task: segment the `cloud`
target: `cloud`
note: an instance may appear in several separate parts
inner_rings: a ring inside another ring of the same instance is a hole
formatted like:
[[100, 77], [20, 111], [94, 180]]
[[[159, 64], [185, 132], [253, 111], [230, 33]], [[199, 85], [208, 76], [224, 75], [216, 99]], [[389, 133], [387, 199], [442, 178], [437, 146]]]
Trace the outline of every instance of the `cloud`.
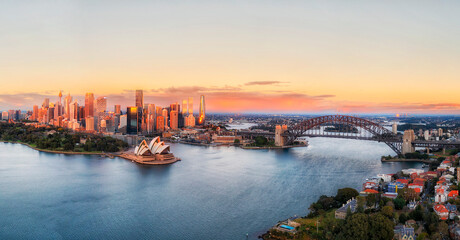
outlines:
[[275, 85], [283, 83], [287, 83], [289, 82], [273, 81], [253, 81], [245, 83], [246, 86], [259, 85]]
[[[166, 107], [175, 102], [182, 103], [183, 99], [193, 98], [195, 113], [198, 109], [199, 96], [204, 95], [206, 99], [207, 112], [259, 112], [294, 113], [330, 112], [351, 113], [404, 113], [421, 114], [425, 113], [440, 114], [460, 114], [460, 104], [447, 102], [443, 103], [412, 103], [408, 102], [396, 103], [380, 103], [349, 101], [345, 101], [337, 100], [335, 95], [331, 94], [311, 95], [305, 93], [293, 91], [274, 90], [270, 91], [250, 91], [246, 90], [240, 86], [210, 86], [206, 87], [198, 86], [188, 86], [174, 87], [144, 90], [144, 102]], [[17, 109], [30, 110], [34, 104], [40, 106], [44, 98], [50, 98], [50, 102], [58, 102], [57, 91], [48, 91], [52, 94], [47, 94], [43, 92], [37, 92], [6, 94], [0, 94], [0, 110]], [[128, 89], [117, 93], [105, 95], [108, 100], [108, 110], [113, 111], [114, 104], [121, 104], [123, 109], [135, 104], [135, 91]], [[84, 95], [72, 95], [74, 99], [80, 104], [84, 104]], [[96, 93], [95, 97], [100, 96]]]

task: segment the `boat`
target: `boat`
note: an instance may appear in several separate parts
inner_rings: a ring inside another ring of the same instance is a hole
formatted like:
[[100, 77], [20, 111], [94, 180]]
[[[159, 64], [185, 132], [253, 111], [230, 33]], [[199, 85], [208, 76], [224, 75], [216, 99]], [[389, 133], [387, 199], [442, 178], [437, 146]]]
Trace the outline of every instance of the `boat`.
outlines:
[[428, 166], [424, 163], [423, 165], [422, 163], [422, 168], [424, 168]]

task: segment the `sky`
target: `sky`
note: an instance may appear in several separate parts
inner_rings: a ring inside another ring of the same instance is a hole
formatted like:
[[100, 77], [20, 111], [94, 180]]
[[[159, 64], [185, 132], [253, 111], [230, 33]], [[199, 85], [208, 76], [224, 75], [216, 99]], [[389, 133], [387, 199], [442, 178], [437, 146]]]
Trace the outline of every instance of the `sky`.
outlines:
[[460, 27], [460, 1], [331, 1], [174, 1], [60, 0], [26, 1], [2, 0], [0, 6], [0, 110], [15, 109], [31, 109], [34, 104], [40, 105], [46, 96], [56, 101], [59, 90], [72, 94], [82, 105], [85, 92], [108, 97], [108, 104], [134, 105], [134, 89], [144, 89], [145, 102], [165, 106], [193, 96], [197, 111], [199, 95], [205, 95], [207, 112], [340, 113], [365, 113], [460, 114]]

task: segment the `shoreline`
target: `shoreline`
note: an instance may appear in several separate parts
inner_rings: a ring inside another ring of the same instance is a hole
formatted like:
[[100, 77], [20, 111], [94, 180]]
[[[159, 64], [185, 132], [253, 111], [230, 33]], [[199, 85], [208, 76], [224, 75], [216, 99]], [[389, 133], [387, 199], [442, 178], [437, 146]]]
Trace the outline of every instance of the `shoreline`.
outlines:
[[0, 143], [6, 143], [19, 144], [23, 145], [40, 152], [59, 154], [74, 155], [91, 155], [111, 158], [118, 157], [123, 159], [143, 165], [165, 165], [174, 163], [181, 160], [177, 158], [175, 160], [171, 161], [157, 161], [145, 162], [139, 161], [131, 157], [125, 152], [106, 153], [100, 152], [102, 153], [82, 152], [71, 152], [61, 151], [51, 150], [41, 149], [34, 147], [29, 144], [21, 142], [17, 142], [7, 141], [1, 140]]
[[116, 154], [121, 154], [118, 152], [114, 153], [96, 152], [74, 152], [62, 151], [52, 150], [42, 149], [34, 147], [29, 144], [21, 142], [9, 141], [0, 140], [1, 143], [6, 143], [19, 144], [23, 145], [35, 150], [42, 152], [59, 154], [74, 155], [96, 155], [112, 157], [119, 156]]
[[240, 148], [248, 150], [254, 150], [271, 149], [285, 149], [301, 147], [308, 147], [308, 145], [290, 145], [288, 146], [274, 146], [260, 147], [244, 146], [240, 146]]
[[429, 164], [433, 162], [432, 161], [428, 159], [410, 159], [396, 158], [386, 159], [382, 158], [381, 161], [382, 162], [420, 162]]

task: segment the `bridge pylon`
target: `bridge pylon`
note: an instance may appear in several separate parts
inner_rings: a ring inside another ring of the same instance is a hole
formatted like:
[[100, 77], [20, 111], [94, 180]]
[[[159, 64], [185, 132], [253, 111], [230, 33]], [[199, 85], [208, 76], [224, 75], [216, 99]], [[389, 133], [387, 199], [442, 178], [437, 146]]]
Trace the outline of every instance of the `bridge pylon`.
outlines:
[[287, 125], [276, 125], [275, 130], [275, 145], [278, 146], [285, 146], [286, 142], [286, 137], [285, 137], [281, 135], [287, 131]]
[[402, 147], [402, 154], [411, 153], [415, 152], [415, 148], [412, 144], [412, 143], [415, 139], [415, 137], [414, 130], [410, 129], [411, 130], [406, 130], [404, 131]]

